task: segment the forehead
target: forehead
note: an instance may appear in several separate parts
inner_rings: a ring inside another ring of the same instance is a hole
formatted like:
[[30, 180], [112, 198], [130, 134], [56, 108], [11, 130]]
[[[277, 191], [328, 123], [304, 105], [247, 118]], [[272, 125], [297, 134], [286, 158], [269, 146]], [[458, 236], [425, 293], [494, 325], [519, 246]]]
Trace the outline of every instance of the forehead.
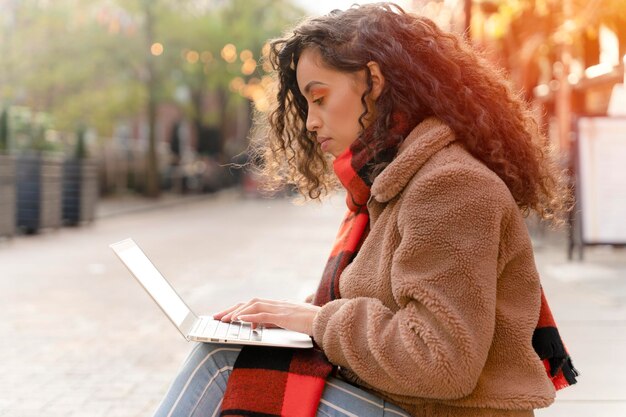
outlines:
[[326, 69], [326, 66], [324, 65], [322, 56], [318, 49], [309, 47], [303, 50], [300, 55], [296, 69], [297, 72], [301, 72], [307, 69], [311, 66], [315, 67], [319, 69]]
[[307, 48], [301, 53], [296, 69], [296, 76], [299, 88], [303, 92], [309, 82], [316, 81], [329, 85], [346, 82], [351, 78], [349, 75], [333, 69], [325, 65], [319, 51], [313, 48]]

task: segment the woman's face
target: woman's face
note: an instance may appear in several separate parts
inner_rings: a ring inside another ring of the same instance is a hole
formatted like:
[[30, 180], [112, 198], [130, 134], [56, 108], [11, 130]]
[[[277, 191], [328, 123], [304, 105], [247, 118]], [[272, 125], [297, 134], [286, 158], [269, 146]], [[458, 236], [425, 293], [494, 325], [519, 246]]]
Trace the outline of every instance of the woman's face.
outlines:
[[[306, 123], [307, 130], [315, 133], [315, 137], [323, 152], [327, 152], [336, 157], [348, 149], [361, 132], [359, 118], [364, 111], [361, 98], [367, 87], [366, 75], [365, 70], [354, 73], [344, 73], [327, 67], [323, 65], [321, 56], [317, 50], [309, 48], [302, 52], [296, 70], [297, 81], [301, 92], [308, 102], [308, 111]], [[366, 127], [369, 122], [367, 116], [363, 121]]]

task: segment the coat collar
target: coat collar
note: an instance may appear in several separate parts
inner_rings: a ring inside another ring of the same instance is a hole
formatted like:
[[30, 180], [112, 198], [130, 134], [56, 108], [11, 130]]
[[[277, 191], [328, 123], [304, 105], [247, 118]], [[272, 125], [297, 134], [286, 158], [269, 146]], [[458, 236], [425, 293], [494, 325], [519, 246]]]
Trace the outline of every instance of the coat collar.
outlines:
[[371, 190], [373, 198], [378, 202], [385, 203], [389, 201], [399, 194], [429, 158], [455, 140], [455, 135], [451, 128], [437, 118], [431, 117], [421, 122], [411, 131], [402, 144], [396, 157], [374, 180]]

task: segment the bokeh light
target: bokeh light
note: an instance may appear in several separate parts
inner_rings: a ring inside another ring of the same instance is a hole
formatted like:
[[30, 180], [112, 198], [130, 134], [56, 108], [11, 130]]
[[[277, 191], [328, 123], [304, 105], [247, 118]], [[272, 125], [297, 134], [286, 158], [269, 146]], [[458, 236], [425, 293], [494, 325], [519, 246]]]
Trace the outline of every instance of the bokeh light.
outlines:
[[250, 75], [255, 71], [257, 64], [255, 60], [251, 58], [247, 59], [246, 59], [241, 68], [242, 73], [245, 75]]
[[153, 43], [151, 47], [151, 51], [152, 55], [156, 56], [160, 56], [163, 53], [164, 49], [163, 45], [161, 43], [155, 42], [157, 43]]
[[233, 92], [240, 92], [245, 85], [245, 81], [240, 77], [235, 77], [230, 81], [229, 85], [229, 89]]
[[188, 63], [193, 64], [197, 63], [200, 57], [200, 56], [198, 52], [194, 50], [189, 50], [186, 55], [186, 59]]
[[242, 51], [239, 56], [241, 61], [244, 62], [247, 60], [251, 59], [253, 58], [253, 54], [250, 50], [246, 49]]
[[225, 45], [221, 51], [221, 55], [224, 60], [229, 63], [232, 63], [236, 61], [237, 57], [237, 51], [236, 46], [230, 43]]

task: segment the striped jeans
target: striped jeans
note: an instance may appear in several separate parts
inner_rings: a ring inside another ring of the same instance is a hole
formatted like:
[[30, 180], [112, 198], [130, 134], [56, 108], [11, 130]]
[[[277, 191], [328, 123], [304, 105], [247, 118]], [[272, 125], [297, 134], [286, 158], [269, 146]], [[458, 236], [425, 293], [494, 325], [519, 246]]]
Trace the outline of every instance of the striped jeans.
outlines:
[[[217, 417], [219, 413], [228, 378], [241, 348], [239, 345], [198, 343], [189, 355], [153, 417]], [[410, 417], [410, 415], [398, 407], [354, 386], [349, 384], [342, 380], [331, 377], [327, 380], [317, 413], [317, 417]]]

